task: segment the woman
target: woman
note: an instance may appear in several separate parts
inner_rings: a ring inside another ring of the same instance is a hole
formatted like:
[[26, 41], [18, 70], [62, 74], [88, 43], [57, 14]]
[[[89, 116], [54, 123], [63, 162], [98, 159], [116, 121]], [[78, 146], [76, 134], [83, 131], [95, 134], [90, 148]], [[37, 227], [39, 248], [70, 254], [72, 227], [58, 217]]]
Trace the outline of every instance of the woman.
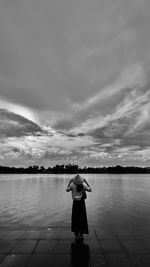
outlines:
[[[68, 192], [72, 191], [72, 195], [73, 203], [72, 208], [71, 227], [71, 231], [74, 232], [75, 236], [76, 239], [80, 238], [83, 239], [83, 234], [87, 234], [89, 233], [88, 228], [87, 218], [85, 202], [84, 199], [86, 198], [85, 191], [91, 192], [92, 191], [85, 179], [83, 179], [79, 174], [75, 176], [69, 183], [66, 190]], [[85, 184], [86, 182], [86, 186]]]

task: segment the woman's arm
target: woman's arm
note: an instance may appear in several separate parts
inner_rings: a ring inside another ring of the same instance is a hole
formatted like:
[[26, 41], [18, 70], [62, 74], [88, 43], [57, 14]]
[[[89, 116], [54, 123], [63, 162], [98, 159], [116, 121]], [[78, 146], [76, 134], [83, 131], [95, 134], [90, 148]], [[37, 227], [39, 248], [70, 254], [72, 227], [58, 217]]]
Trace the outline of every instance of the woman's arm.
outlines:
[[71, 179], [66, 189], [67, 192], [70, 192], [72, 190], [71, 185], [71, 184], [73, 180], [74, 179]]
[[85, 182], [87, 186], [90, 187], [90, 186], [85, 178], [84, 179], [84, 184]]
[[85, 191], [92, 192], [92, 190], [90, 186], [86, 186], [85, 184], [84, 188], [85, 186]]
[[69, 182], [69, 183], [67, 187], [69, 187], [73, 181], [73, 180], [72, 178]]
[[89, 192], [92, 192], [92, 190], [90, 186], [84, 177], [84, 183], [86, 183], [86, 184], [85, 188], [86, 186], [85, 190]]

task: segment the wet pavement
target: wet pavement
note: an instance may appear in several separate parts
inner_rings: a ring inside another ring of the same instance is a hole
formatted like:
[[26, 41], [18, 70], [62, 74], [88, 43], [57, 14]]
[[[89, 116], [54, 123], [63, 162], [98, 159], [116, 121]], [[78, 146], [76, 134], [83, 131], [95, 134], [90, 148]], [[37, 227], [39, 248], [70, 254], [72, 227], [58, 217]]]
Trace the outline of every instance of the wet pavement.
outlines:
[[130, 266], [146, 267], [150, 267], [150, 229], [139, 229], [135, 227], [134, 229], [117, 228], [94, 227], [89, 227], [90, 234], [84, 236], [83, 242], [75, 242], [74, 236], [69, 227], [28, 227], [20, 228], [6, 226], [4, 227], [0, 227], [0, 267], [58, 267], [98, 267], [102, 266], [111, 267], [132, 267]]

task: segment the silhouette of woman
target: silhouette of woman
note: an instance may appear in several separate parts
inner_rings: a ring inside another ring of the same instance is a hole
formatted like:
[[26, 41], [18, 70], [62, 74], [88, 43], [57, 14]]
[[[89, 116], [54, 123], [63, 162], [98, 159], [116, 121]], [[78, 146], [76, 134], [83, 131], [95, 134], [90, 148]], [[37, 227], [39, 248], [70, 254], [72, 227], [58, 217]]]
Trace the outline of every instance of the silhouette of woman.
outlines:
[[86, 195], [86, 191], [91, 192], [92, 190], [86, 180], [84, 179], [78, 174], [70, 181], [67, 187], [66, 191], [69, 192], [71, 191], [72, 193], [73, 204], [72, 207], [71, 226], [71, 231], [74, 232], [76, 240], [77, 239], [83, 239], [83, 234], [89, 234], [88, 227], [87, 217], [86, 210], [85, 201]]

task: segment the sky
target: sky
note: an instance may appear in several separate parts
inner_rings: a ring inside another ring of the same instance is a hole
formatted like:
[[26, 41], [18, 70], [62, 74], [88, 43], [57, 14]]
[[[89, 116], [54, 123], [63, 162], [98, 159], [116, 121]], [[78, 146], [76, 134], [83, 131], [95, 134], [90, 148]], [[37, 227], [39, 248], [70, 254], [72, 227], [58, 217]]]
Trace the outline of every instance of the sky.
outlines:
[[43, 165], [46, 167], [58, 164], [77, 164], [81, 166], [104, 166], [121, 165], [150, 166], [150, 72], [150, 0], [144, 0], [41, 0], [1, 0], [0, 5], [0, 133], [0, 165], [15, 166]]

